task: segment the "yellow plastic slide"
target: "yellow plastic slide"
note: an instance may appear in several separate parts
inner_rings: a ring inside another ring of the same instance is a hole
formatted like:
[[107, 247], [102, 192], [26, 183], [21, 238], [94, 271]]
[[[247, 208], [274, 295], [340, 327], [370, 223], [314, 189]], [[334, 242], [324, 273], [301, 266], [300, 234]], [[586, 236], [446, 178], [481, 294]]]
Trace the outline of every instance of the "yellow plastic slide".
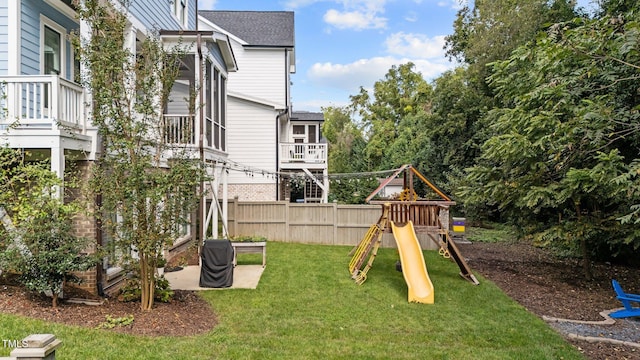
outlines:
[[427, 271], [421, 247], [416, 235], [412, 222], [410, 221], [402, 226], [397, 226], [391, 221], [392, 229], [397, 245], [401, 263], [403, 275], [408, 287], [408, 301], [421, 303], [434, 304], [434, 288]]

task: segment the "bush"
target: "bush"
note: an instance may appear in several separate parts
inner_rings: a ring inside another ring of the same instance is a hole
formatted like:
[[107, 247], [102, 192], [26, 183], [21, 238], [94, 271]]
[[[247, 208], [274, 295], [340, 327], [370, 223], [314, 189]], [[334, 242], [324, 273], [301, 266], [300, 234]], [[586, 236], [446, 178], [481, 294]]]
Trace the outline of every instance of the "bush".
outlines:
[[[119, 301], [127, 302], [140, 301], [141, 299], [141, 287], [139, 278], [135, 277], [134, 278], [128, 279], [125, 284], [121, 289], [118, 298]], [[154, 300], [166, 303], [171, 302], [175, 294], [173, 290], [171, 290], [168, 280], [163, 276], [156, 277], [155, 285]]]

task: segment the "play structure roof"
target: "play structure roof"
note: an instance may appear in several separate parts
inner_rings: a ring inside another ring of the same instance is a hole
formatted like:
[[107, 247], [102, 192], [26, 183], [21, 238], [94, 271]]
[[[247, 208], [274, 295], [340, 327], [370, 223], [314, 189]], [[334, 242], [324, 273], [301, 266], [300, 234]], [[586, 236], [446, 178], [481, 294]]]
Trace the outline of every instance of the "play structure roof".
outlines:
[[[445, 201], [452, 201], [450, 197], [448, 196], [432, 183], [421, 173], [414, 167], [410, 164], [405, 164], [394, 172], [392, 175], [381, 181], [379, 187], [372, 192], [365, 200], [367, 203], [387, 185], [400, 175], [403, 171], [408, 173], [410, 172], [415, 175], [439, 196]], [[414, 185], [410, 184], [408, 185], [412, 189]]]

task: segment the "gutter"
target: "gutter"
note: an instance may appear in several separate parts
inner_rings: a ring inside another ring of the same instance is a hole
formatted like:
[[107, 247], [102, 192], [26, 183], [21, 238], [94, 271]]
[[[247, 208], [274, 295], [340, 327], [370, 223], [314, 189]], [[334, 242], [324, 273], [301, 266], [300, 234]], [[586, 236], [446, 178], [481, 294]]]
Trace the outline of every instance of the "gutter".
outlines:
[[280, 146], [280, 129], [279, 125], [280, 117], [289, 113], [289, 110], [291, 106], [290, 101], [289, 90], [289, 86], [290, 80], [288, 76], [289, 69], [288, 54], [288, 50], [284, 48], [284, 60], [285, 96], [285, 109], [279, 113], [276, 117], [276, 170], [277, 174], [276, 191], [276, 200], [280, 200], [280, 188], [281, 184], [279, 156]]

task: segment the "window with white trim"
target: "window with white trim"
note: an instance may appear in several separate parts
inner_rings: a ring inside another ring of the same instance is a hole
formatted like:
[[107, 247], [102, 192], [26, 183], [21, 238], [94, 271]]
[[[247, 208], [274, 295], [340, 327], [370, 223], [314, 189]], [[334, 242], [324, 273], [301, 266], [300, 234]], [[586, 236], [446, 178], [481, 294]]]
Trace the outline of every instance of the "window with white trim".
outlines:
[[40, 63], [41, 73], [45, 75], [59, 75], [64, 77], [66, 73], [65, 55], [66, 51], [66, 29], [55, 22], [41, 15], [41, 21], [40, 36], [41, 40], [40, 45], [41, 52], [40, 57]]
[[206, 138], [209, 146], [217, 150], [226, 151], [226, 100], [227, 94], [226, 83], [226, 79], [222, 73], [208, 60], [206, 62], [206, 77], [205, 94], [207, 102], [205, 106], [206, 116], [207, 120], [206, 125]]
[[178, 20], [181, 25], [185, 27], [187, 26], [188, 14], [187, 5], [188, 7], [188, 0], [173, 0], [174, 7], [173, 10], [174, 14]]

